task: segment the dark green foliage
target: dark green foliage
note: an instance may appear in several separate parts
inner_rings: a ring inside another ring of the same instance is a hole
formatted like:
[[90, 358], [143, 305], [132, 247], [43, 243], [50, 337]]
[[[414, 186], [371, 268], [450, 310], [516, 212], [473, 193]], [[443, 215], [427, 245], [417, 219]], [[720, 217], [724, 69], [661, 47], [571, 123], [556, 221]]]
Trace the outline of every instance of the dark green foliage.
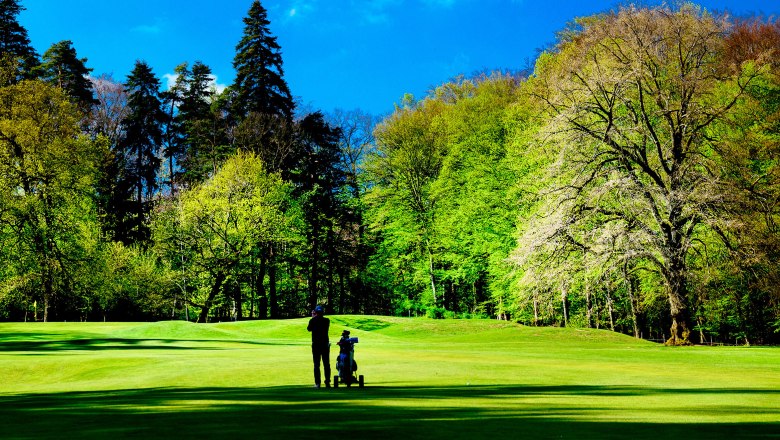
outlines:
[[258, 0], [254, 0], [244, 23], [245, 27], [242, 38], [236, 47], [236, 55], [233, 63], [236, 73], [234, 87], [236, 95], [233, 104], [233, 111], [240, 118], [253, 112], [280, 116], [288, 120], [292, 118], [294, 104], [287, 84], [283, 77], [281, 49], [269, 28], [270, 23], [267, 17], [267, 11]]
[[119, 164], [117, 179], [118, 197], [126, 196], [126, 188], [132, 188], [132, 196], [128, 199], [120, 198], [116, 203], [119, 220], [115, 239], [128, 243], [144, 243], [149, 237], [147, 218], [153, 207], [153, 196], [158, 188], [157, 175], [161, 163], [159, 155], [163, 139], [163, 125], [166, 119], [161, 107], [160, 92], [160, 82], [146, 62], [138, 61], [125, 82], [128, 93], [128, 113], [122, 122], [125, 130], [125, 136], [118, 146], [115, 157]]
[[304, 199], [303, 207], [307, 228], [309, 278], [309, 290], [308, 307], [312, 308], [318, 304], [318, 293], [323, 290], [327, 293], [325, 303], [333, 309], [335, 294], [335, 273], [344, 274], [339, 247], [341, 235], [338, 227], [343, 213], [338, 195], [345, 183], [345, 177], [339, 168], [339, 130], [331, 127], [326, 123], [322, 114], [318, 112], [306, 116], [298, 124], [303, 153], [302, 162], [297, 180]]
[[172, 161], [171, 167], [173, 180], [182, 184], [185, 188], [204, 181], [209, 176], [213, 175], [218, 167], [229, 155], [231, 151], [230, 143], [227, 137], [228, 125], [227, 113], [228, 105], [224, 95], [219, 95], [212, 89], [213, 77], [211, 70], [208, 66], [198, 61], [193, 64], [191, 68], [186, 64], [179, 66], [175, 72], [179, 75], [175, 89], [166, 92], [171, 110], [176, 115], [169, 115], [169, 123], [167, 145], [165, 156]]
[[0, 60], [4, 63], [10, 63], [15, 66], [15, 72], [13, 76], [15, 80], [35, 78], [35, 70], [39, 63], [37, 52], [32, 47], [26, 29], [19, 24], [17, 17], [21, 11], [26, 9], [20, 5], [20, 0], [0, 0]]
[[93, 95], [92, 84], [88, 77], [93, 69], [86, 67], [87, 58], [78, 58], [71, 41], [66, 40], [56, 43], [44, 53], [39, 71], [41, 79], [63, 89], [77, 104], [80, 110], [86, 113], [98, 102]]

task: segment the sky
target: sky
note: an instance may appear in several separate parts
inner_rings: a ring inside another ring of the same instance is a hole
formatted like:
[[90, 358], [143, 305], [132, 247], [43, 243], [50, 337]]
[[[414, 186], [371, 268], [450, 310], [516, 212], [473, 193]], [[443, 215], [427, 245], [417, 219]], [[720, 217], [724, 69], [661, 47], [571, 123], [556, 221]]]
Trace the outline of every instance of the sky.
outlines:
[[[486, 70], [520, 70], [530, 65], [540, 50], [555, 41], [555, 34], [574, 18], [614, 9], [618, 2], [594, 0], [264, 0], [272, 32], [282, 49], [285, 77], [292, 93], [304, 106], [325, 111], [359, 109], [377, 115], [388, 114], [407, 92], [420, 99], [432, 88], [458, 76]], [[200, 61], [211, 67], [218, 85], [230, 84], [235, 76], [232, 62], [252, 0], [20, 0], [24, 10], [17, 19], [26, 28], [34, 48], [42, 55], [55, 42], [71, 39], [79, 57], [86, 57], [94, 75], [109, 74], [123, 82], [137, 60], [145, 60], [165, 85], [179, 63]], [[758, 14], [780, 16], [780, 0], [701, 0], [697, 3], [711, 11], [728, 11], [735, 15]]]

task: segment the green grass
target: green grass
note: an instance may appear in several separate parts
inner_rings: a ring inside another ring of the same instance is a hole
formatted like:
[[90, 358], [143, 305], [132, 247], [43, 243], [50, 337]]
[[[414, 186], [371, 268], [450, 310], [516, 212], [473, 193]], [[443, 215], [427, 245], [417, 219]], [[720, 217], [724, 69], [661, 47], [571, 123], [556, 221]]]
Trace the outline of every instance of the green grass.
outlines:
[[139, 323], [54, 323], [0, 324], [0, 438], [207, 438], [211, 437], [270, 438], [448, 438], [650, 438], [656, 440], [671, 438], [780, 438], [780, 348], [698, 347], [669, 348], [604, 331], [585, 329], [530, 328], [499, 321], [418, 319], [332, 315], [331, 338], [334, 342], [344, 328], [361, 338], [355, 353], [366, 388], [314, 389], [306, 319], [197, 325], [183, 322]]

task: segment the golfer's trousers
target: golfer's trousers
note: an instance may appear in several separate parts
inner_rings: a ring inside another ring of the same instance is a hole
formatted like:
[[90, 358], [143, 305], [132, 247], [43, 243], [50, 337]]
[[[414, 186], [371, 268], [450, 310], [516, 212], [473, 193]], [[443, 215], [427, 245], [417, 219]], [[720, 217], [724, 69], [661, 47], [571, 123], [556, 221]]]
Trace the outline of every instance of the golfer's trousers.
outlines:
[[330, 383], [330, 376], [331, 372], [329, 360], [329, 346], [327, 345], [321, 346], [312, 344], [312, 351], [314, 367], [314, 376], [315, 384], [320, 385], [321, 383], [321, 379], [320, 360], [324, 365], [325, 381], [326, 385]]

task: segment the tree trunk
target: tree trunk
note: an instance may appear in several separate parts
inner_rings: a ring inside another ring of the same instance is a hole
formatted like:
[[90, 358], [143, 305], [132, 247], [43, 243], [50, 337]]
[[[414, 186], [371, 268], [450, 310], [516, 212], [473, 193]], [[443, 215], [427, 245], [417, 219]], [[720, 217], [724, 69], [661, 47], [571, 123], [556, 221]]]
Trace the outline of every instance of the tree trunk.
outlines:
[[567, 286], [563, 286], [561, 290], [561, 297], [563, 313], [564, 321], [564, 327], [568, 327], [568, 310], [567, 306], [568, 298], [568, 288]]
[[585, 289], [586, 309], [586, 322], [588, 328], [593, 328], [592, 321], [592, 316], [593, 306], [591, 298], [591, 290], [589, 285], [586, 285]]
[[255, 258], [251, 257], [250, 262], [250, 274], [248, 282], [248, 285], [250, 289], [250, 293], [249, 316], [249, 320], [254, 319], [255, 315], [256, 293], [257, 293], [256, 288], [256, 277], [257, 275], [254, 270], [254, 259]]
[[318, 290], [317, 292], [319, 281], [319, 240], [317, 234], [313, 233], [311, 240], [310, 270], [308, 296], [308, 305], [310, 311], [318, 304]]
[[333, 228], [332, 224], [329, 224], [328, 229], [326, 245], [327, 251], [329, 258], [329, 264], [327, 265], [326, 282], [327, 291], [326, 296], [326, 304], [329, 309], [328, 312], [333, 313], [335, 304], [334, 297], [335, 288], [334, 287], [334, 267], [341, 266], [341, 262], [337, 261]]
[[437, 305], [437, 298], [435, 280], [433, 260], [432, 252], [430, 250], [430, 243], [428, 243], [429, 265], [429, 274], [432, 294], [433, 300], [434, 305]]
[[533, 298], [533, 308], [534, 314], [533, 325], [537, 327], [539, 319], [538, 312], [538, 295], [536, 291], [534, 291]]
[[631, 308], [632, 321], [634, 336], [636, 338], [640, 338], [640, 335], [637, 322], [637, 316], [634, 296], [633, 293], [633, 283], [629, 276], [624, 268], [624, 277], [626, 281], [627, 292]]
[[345, 287], [345, 272], [344, 265], [339, 265], [338, 269], [339, 273], [339, 299], [338, 304], [339, 302], [339, 308], [338, 313], [345, 313], [346, 300]]
[[670, 331], [670, 336], [666, 343], [668, 345], [689, 345], [689, 340], [690, 330], [688, 312], [683, 300], [684, 296], [681, 296], [679, 292], [670, 288], [669, 294], [670, 312], [672, 320]]
[[476, 282], [472, 282], [472, 292], [473, 298], [472, 305], [470, 308], [469, 312], [472, 313], [476, 313], [476, 312], [478, 305], [478, 297], [477, 286], [477, 282], [475, 281]]
[[275, 254], [272, 244], [269, 248], [268, 272], [269, 274], [269, 295], [270, 317], [273, 319], [278, 319], [279, 315], [276, 279], [276, 271], [277, 271], [275, 259]]
[[216, 276], [214, 282], [207, 298], [202, 308], [197, 323], [204, 323], [208, 322], [208, 315], [214, 299], [221, 289], [224, 281], [226, 277], [226, 272], [220, 270]]
[[681, 252], [677, 252], [671, 260], [667, 274], [668, 288], [668, 297], [670, 308], [670, 313], [672, 321], [670, 331], [670, 336], [666, 343], [668, 345], [686, 345], [690, 344], [689, 340], [690, 330], [690, 319], [687, 304], [687, 289], [685, 273], [684, 269], [685, 265], [683, 261], [684, 257]]
[[50, 299], [53, 293], [52, 283], [47, 275], [44, 280], [44, 300], [43, 321], [48, 322], [49, 315]]
[[697, 322], [699, 329], [699, 334], [700, 344], [704, 344], [705, 340], [705, 336], [703, 330], [703, 321], [701, 317], [697, 317]]
[[239, 321], [243, 320], [243, 304], [242, 297], [241, 282], [236, 278], [235, 292], [236, 314], [236, 320]]
[[258, 271], [255, 280], [255, 289], [259, 297], [257, 316], [261, 319], [267, 319], [268, 315], [268, 300], [264, 283], [266, 272], [268, 253], [264, 245], [261, 253]]

